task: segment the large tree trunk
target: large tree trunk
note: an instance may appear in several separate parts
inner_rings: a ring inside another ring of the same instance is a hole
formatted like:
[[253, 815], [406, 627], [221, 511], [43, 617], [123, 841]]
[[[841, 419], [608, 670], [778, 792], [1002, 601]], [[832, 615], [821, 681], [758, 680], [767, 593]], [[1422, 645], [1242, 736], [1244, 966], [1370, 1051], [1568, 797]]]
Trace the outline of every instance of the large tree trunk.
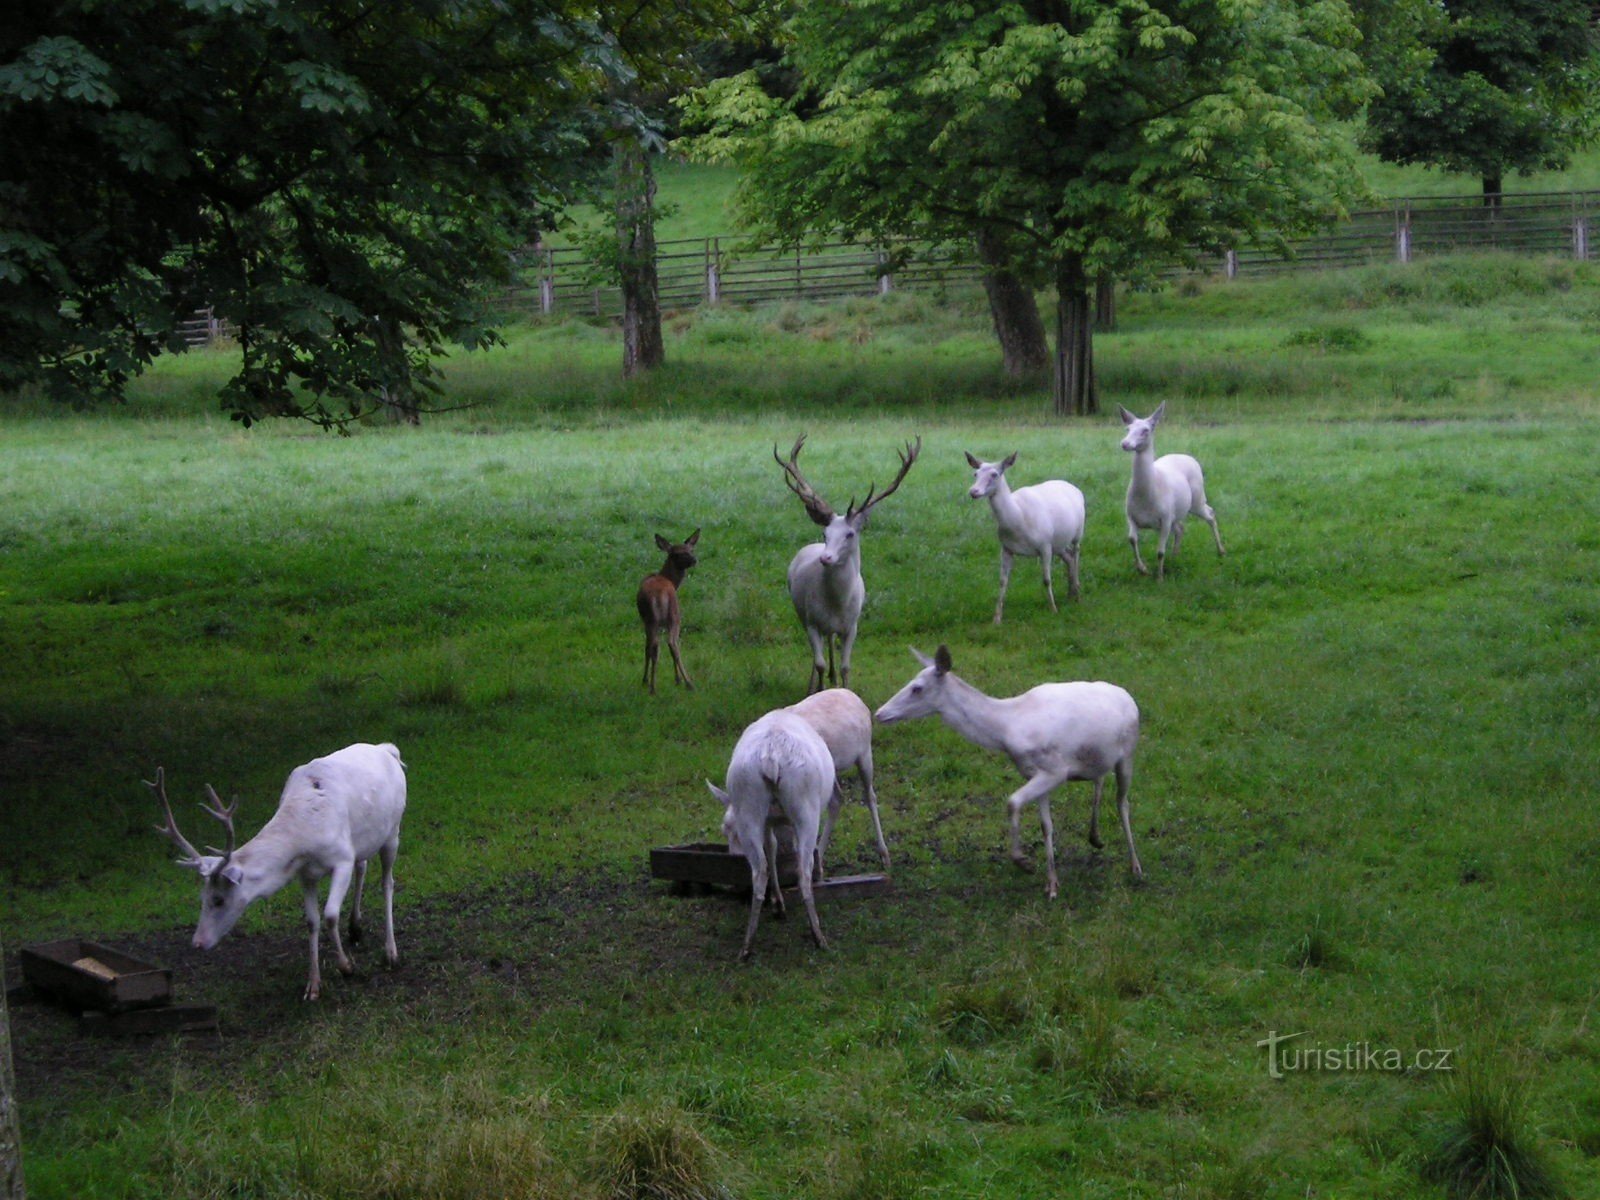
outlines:
[[1060, 261], [1057, 274], [1058, 312], [1053, 396], [1055, 412], [1059, 415], [1090, 415], [1098, 412], [1092, 352], [1092, 330], [1093, 308], [1081, 255], [1072, 254]]
[[1044, 328], [1033, 290], [1007, 267], [1003, 241], [994, 231], [980, 228], [975, 238], [980, 261], [984, 267], [983, 284], [988, 298], [995, 332], [1000, 344], [1005, 372], [1014, 379], [1043, 372], [1049, 362], [1049, 351]]
[[1482, 184], [1483, 204], [1486, 208], [1497, 209], [1501, 208], [1501, 195], [1503, 188], [1503, 180], [1501, 175], [1497, 172], [1493, 174], [1487, 174], [1482, 177]]
[[375, 342], [380, 365], [379, 399], [392, 422], [419, 426], [421, 422], [421, 409], [412, 378], [411, 364], [404, 333], [398, 322], [385, 318], [378, 318], [373, 321]]
[[1116, 327], [1116, 299], [1115, 280], [1108, 275], [1102, 274], [1096, 278], [1094, 327], [1096, 331], [1105, 332], [1114, 331]]
[[3, 964], [3, 947], [0, 947], [0, 1200], [24, 1200], [25, 1194], [21, 1155], [20, 1124], [15, 1098], [8, 1010], [5, 994], [5, 978]]
[[653, 216], [653, 203], [656, 187], [646, 149], [636, 138], [625, 135], [616, 143], [616, 205], [620, 282], [623, 304], [623, 374], [626, 379], [663, 365], [665, 357], [661, 327]]

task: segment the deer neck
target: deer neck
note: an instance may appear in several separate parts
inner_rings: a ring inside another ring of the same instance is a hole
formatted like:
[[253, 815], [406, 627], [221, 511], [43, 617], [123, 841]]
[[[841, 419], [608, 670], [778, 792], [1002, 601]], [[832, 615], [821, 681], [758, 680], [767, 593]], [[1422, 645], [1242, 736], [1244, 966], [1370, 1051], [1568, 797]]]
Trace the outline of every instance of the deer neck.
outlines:
[[1136, 493], [1153, 496], [1158, 493], [1158, 476], [1155, 465], [1153, 439], [1141, 448], [1133, 452], [1132, 475], [1131, 486]]
[[669, 558], [658, 575], [668, 581], [675, 590], [681, 586], [687, 574], [687, 568], [679, 566]]
[[287, 830], [277, 827], [276, 817], [252, 839], [234, 852], [230, 864], [238, 867], [243, 877], [240, 886], [249, 901], [267, 897], [277, 892], [298, 874], [304, 864], [305, 856], [294, 848]]
[[969, 741], [987, 749], [1001, 751], [1005, 750], [1005, 736], [1009, 723], [1006, 718], [1008, 702], [987, 695], [954, 675], [947, 675], [938, 712], [945, 723]]
[[1018, 515], [1018, 507], [1012, 490], [1004, 475], [1000, 475], [996, 481], [995, 487], [988, 497], [992, 511], [1000, 524], [1011, 525], [1016, 523]]

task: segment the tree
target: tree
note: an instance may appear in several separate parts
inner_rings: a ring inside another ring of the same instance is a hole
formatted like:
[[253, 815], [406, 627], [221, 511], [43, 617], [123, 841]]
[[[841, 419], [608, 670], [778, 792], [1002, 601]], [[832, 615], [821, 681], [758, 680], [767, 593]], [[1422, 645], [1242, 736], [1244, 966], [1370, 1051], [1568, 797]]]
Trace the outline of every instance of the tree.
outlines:
[[1589, 0], [1363, 0], [1359, 7], [1368, 35], [1368, 60], [1384, 94], [1370, 103], [1363, 140], [1368, 148], [1392, 163], [1429, 165], [1480, 176], [1486, 203], [1497, 203], [1506, 172], [1563, 168], [1574, 149], [1592, 134], [1596, 69], [1594, 10]]
[[616, 234], [618, 241], [618, 273], [623, 303], [623, 376], [628, 379], [662, 365], [666, 359], [661, 326], [654, 226], [654, 202], [656, 187], [647, 147], [636, 137], [624, 136], [616, 142]]
[[178, 321], [208, 304], [238, 332], [242, 366], [225, 391], [225, 404], [246, 423], [270, 413], [341, 425], [385, 397], [414, 416], [422, 394], [436, 387], [433, 360], [452, 342], [481, 347], [494, 340], [484, 285], [509, 278], [513, 251], [530, 228], [548, 227], [592, 162], [600, 110], [590, 101], [627, 68], [621, 49], [582, 5], [566, 0], [411, 0], [383, 5], [347, 0], [25, 0], [0, 27], [0, 391], [32, 384], [75, 403], [115, 395], [159, 353], [179, 348]]
[[25, 1192], [21, 1155], [20, 1123], [14, 1097], [14, 1085], [8, 1009], [3, 962], [3, 950], [0, 950], [0, 1200], [23, 1200]]
[[808, 104], [768, 97], [749, 74], [717, 82], [695, 94], [689, 106], [702, 131], [687, 144], [699, 156], [737, 160], [743, 168], [740, 202], [747, 220], [765, 234], [794, 239], [838, 232], [877, 239], [907, 234], [945, 245], [965, 244], [975, 230], [993, 226], [1006, 232], [1013, 270], [1054, 285], [1059, 299], [1054, 401], [1058, 412], [1090, 412], [1096, 408], [1089, 289], [1096, 277], [1145, 279], [1158, 267], [1253, 239], [1278, 243], [1341, 211], [1365, 189], [1331, 118], [1352, 114], [1371, 91], [1359, 61], [1349, 9], [1336, 0], [1028, 0], [1024, 3], [885, 0], [870, 5], [820, 0], [799, 8], [787, 26], [789, 63], [807, 85]]

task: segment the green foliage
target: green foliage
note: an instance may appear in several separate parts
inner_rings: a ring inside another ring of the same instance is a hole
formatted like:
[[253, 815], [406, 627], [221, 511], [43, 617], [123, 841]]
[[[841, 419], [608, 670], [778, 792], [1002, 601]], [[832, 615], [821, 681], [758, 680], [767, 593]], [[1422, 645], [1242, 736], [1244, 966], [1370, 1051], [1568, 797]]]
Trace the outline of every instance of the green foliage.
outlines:
[[1582, 0], [1457, 0], [1447, 5], [1390, 4], [1386, 1], [1361, 5], [1376, 24], [1374, 70], [1384, 90], [1369, 106], [1363, 142], [1384, 159], [1398, 163], [1424, 163], [1481, 177], [1486, 190], [1498, 191], [1505, 172], [1565, 168], [1575, 147], [1591, 139], [1596, 128], [1595, 83], [1600, 74], [1592, 30], [1592, 6]]
[[272, 413], [343, 423], [386, 393], [408, 408], [433, 381], [432, 363], [450, 343], [484, 346], [494, 340], [477, 287], [507, 277], [512, 249], [572, 195], [596, 115], [586, 102], [606, 80], [627, 72], [622, 46], [577, 7], [422, 0], [378, 9], [337, 0], [189, 4], [163, 0], [108, 5], [77, 0], [67, 5], [28, 3], [0, 29], [0, 344], [0, 390], [35, 384], [75, 403], [122, 391], [159, 351], [181, 349], [178, 323], [206, 305], [237, 329], [242, 355], [224, 402], [245, 423]]

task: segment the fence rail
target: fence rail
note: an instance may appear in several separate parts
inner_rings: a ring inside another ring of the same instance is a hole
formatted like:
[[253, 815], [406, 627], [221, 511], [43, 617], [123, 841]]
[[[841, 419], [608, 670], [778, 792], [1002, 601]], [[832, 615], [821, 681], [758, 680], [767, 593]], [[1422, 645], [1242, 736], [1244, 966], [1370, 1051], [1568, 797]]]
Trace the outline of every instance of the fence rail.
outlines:
[[[1201, 264], [1198, 271], [1236, 277], [1267, 276], [1293, 270], [1340, 268], [1388, 261], [1404, 263], [1429, 255], [1475, 250], [1591, 257], [1591, 230], [1600, 224], [1600, 191], [1512, 194], [1484, 198], [1430, 197], [1397, 199], [1380, 208], [1357, 211], [1318, 234], [1289, 241], [1287, 253], [1265, 246], [1243, 247]], [[665, 308], [792, 299], [822, 299], [887, 293], [890, 289], [934, 286], [980, 276], [978, 263], [947, 253], [932, 253], [902, 244], [891, 247], [842, 242], [783, 249], [741, 249], [742, 239], [712, 237], [661, 242], [657, 254], [660, 304]], [[527, 284], [507, 290], [502, 303], [510, 310], [545, 313], [575, 311], [599, 317], [616, 316], [623, 308], [619, 289], [603, 282], [600, 269], [573, 248], [534, 247], [526, 265]], [[913, 251], [898, 268], [889, 269], [890, 249]]]
[[[1268, 247], [1242, 247], [1202, 263], [1197, 270], [1233, 278], [1267, 276], [1295, 270], [1339, 268], [1474, 250], [1596, 258], [1590, 233], [1600, 227], [1600, 191], [1511, 194], [1484, 198], [1432, 197], [1395, 199], [1382, 207], [1355, 212], [1316, 235], [1290, 240], [1287, 253]], [[713, 237], [659, 242], [657, 264], [660, 305], [667, 310], [723, 303], [750, 304], [787, 299], [826, 299], [887, 293], [893, 289], [930, 287], [979, 278], [981, 267], [969, 259], [904, 243], [887, 247], [840, 241], [785, 249], [744, 249], [743, 238]], [[526, 252], [522, 283], [501, 293], [499, 307], [510, 313], [576, 312], [604, 318], [621, 314], [621, 290], [603, 280], [603, 270], [575, 248], [537, 246]], [[208, 343], [225, 329], [206, 308], [183, 328], [190, 345]], [[1169, 276], [1195, 273], [1175, 268]], [[905, 252], [895, 267], [893, 252]]]

